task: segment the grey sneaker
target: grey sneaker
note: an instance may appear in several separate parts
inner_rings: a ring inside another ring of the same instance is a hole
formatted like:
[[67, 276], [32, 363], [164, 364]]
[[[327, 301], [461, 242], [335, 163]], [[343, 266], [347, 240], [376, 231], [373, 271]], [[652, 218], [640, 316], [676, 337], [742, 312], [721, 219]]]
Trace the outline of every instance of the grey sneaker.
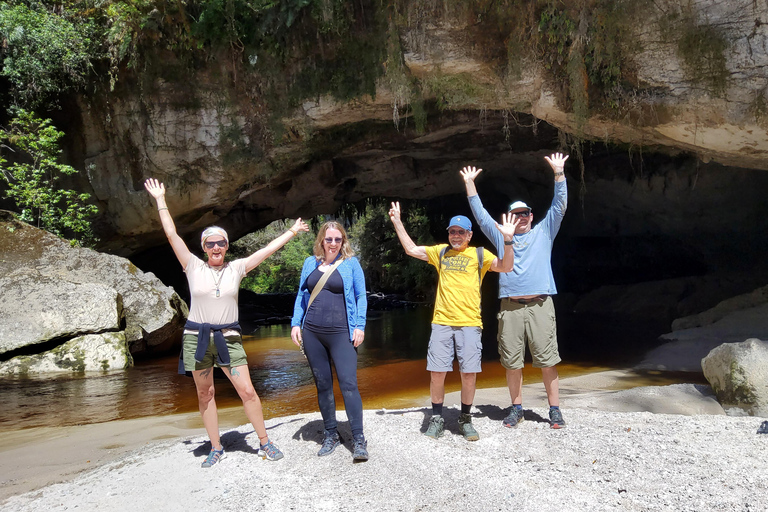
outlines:
[[562, 414], [559, 408], [555, 409], [550, 408], [549, 414], [550, 420], [550, 428], [555, 429], [565, 428], [566, 425], [563, 419]]
[[369, 455], [367, 449], [367, 442], [362, 434], [354, 437], [353, 458], [353, 462], [365, 462], [369, 460]]
[[222, 449], [218, 450], [212, 449], [206, 459], [201, 465], [202, 468], [210, 468], [225, 457], [223, 446]]
[[324, 439], [321, 447], [317, 454], [319, 456], [324, 456], [329, 455], [341, 444], [341, 440], [340, 436], [337, 431], [332, 433], [326, 430], [324, 432]]
[[512, 428], [517, 427], [524, 419], [524, 412], [522, 408], [516, 408], [513, 406], [508, 416], [503, 420], [503, 424], [505, 427]]
[[474, 427], [471, 422], [472, 419], [470, 414], [461, 414], [458, 421], [459, 423], [459, 431], [464, 437], [468, 441], [476, 441], [480, 438], [479, 434]]
[[441, 416], [433, 415], [430, 419], [428, 427], [425, 435], [432, 438], [437, 439], [443, 436], [444, 432], [444, 420]]
[[276, 445], [270, 441], [265, 445], [260, 446], [258, 451], [258, 455], [264, 459], [271, 461], [276, 461], [283, 458], [285, 456]]

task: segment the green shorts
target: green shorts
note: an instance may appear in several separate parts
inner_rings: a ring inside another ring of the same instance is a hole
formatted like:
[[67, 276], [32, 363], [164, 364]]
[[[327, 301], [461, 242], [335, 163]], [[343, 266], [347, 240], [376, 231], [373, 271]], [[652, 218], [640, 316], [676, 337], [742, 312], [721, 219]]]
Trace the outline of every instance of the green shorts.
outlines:
[[555, 310], [551, 296], [544, 300], [523, 304], [507, 299], [502, 299], [498, 320], [498, 347], [501, 365], [507, 369], [522, 369], [524, 365], [525, 349], [526, 341], [532, 355], [533, 367], [540, 368], [553, 367], [561, 361], [558, 349]]
[[[218, 356], [218, 352], [214, 343], [212, 334], [205, 355], [201, 362], [195, 361], [195, 353], [197, 349], [197, 334], [183, 334], [183, 358], [185, 370], [188, 371], [203, 370], [215, 366], [220, 366], [216, 361]], [[247, 359], [246, 354], [241, 342], [241, 335], [235, 335], [225, 336], [230, 358], [230, 363], [229, 367], [234, 367], [247, 365]]]

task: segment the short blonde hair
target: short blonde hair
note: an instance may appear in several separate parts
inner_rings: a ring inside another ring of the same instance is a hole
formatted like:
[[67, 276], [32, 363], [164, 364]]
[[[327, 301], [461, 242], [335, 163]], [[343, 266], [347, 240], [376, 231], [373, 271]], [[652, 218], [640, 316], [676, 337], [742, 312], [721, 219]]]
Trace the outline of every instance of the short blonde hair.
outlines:
[[[323, 243], [328, 229], [335, 229], [341, 232], [342, 236], [342, 245], [340, 251], [343, 259], [347, 259], [354, 256], [354, 251], [349, 242], [346, 231], [342, 225], [335, 221], [327, 221], [320, 228], [313, 247], [313, 252], [319, 261], [323, 259], [325, 255], [323, 247]], [[329, 264], [333, 262], [325, 262]]]

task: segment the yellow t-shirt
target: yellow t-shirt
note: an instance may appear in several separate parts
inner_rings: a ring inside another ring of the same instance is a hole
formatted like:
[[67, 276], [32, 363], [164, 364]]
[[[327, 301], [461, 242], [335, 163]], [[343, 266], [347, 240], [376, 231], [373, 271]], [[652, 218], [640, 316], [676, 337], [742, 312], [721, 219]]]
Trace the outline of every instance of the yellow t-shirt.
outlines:
[[[478, 276], [478, 263], [476, 247], [468, 247], [461, 252], [448, 248], [440, 262], [440, 251], [449, 245], [441, 245], [426, 247], [428, 262], [438, 269], [439, 279], [432, 323], [451, 326], [475, 326], [482, 327], [480, 308], [481, 297]], [[484, 248], [482, 275], [484, 277], [496, 256]]]

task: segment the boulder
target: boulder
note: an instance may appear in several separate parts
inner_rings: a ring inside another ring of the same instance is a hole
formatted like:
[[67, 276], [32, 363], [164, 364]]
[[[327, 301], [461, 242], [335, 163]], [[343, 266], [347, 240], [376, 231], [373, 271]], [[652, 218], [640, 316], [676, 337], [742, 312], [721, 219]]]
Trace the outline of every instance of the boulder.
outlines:
[[26, 269], [0, 279], [0, 287], [3, 291], [0, 301], [0, 354], [56, 339], [67, 339], [80, 334], [119, 330], [123, 311], [120, 302], [120, 296], [115, 289], [105, 284], [95, 283], [78, 283], [42, 276], [33, 269]]
[[[0, 361], [17, 356], [30, 356], [42, 351], [49, 351], [77, 337], [90, 334], [118, 333], [129, 353], [125, 364], [116, 358], [98, 356], [92, 364], [72, 364], [70, 369], [100, 369], [106, 366], [100, 362], [107, 361], [110, 368], [130, 365], [131, 356], [166, 351], [178, 343], [188, 310], [186, 305], [173, 289], [166, 286], [151, 273], [144, 273], [126, 259], [85, 248], [73, 247], [66, 241], [17, 220], [12, 213], [0, 211], [0, 282], [3, 292], [0, 298]], [[30, 372], [33, 368], [62, 368], [54, 363], [28, 366]], [[73, 350], [95, 350], [96, 344], [77, 345]], [[89, 357], [72, 356], [78, 361]]]
[[92, 334], [76, 337], [53, 349], [42, 353], [28, 356], [18, 356], [0, 364], [0, 375], [5, 376], [12, 375], [25, 376], [31, 373], [77, 372], [120, 370], [130, 367], [132, 363], [132, 358], [127, 348], [124, 332], [106, 332], [101, 334]]
[[720, 403], [726, 408], [738, 408], [750, 415], [768, 417], [768, 342], [755, 338], [750, 338], [743, 342], [722, 344], [711, 351], [701, 362], [704, 373]]

